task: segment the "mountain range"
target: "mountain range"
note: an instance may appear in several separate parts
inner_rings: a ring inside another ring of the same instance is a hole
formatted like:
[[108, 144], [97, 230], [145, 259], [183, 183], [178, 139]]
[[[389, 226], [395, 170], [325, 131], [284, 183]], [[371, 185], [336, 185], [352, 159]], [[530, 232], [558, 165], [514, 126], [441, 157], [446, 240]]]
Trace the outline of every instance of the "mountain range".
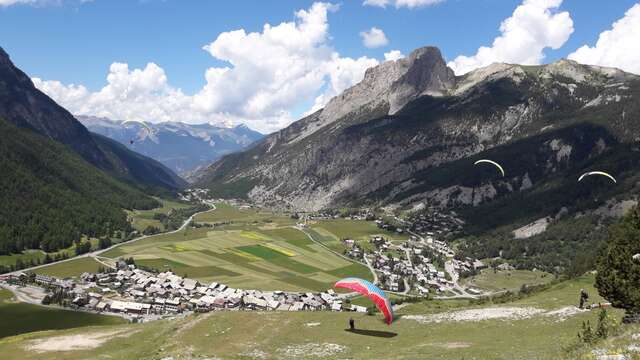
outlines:
[[124, 236], [132, 229], [124, 209], [149, 209], [161, 205], [151, 194], [171, 195], [187, 183], [159, 162], [134, 152], [121, 144], [104, 136], [91, 133], [66, 110], [35, 88], [30, 78], [12, 63], [7, 53], [0, 48], [0, 167], [2, 171], [0, 184], [0, 254], [11, 254], [27, 249], [38, 249], [50, 251], [66, 248], [81, 241], [83, 237]]
[[[388, 206], [408, 209], [431, 206], [467, 209], [469, 225], [488, 228], [514, 223], [525, 224], [538, 218], [555, 214], [563, 208], [573, 211], [600, 206], [606, 199], [635, 196], [639, 153], [636, 144], [640, 137], [639, 107], [640, 77], [617, 69], [585, 65], [566, 60], [538, 66], [495, 64], [456, 77], [436, 47], [426, 47], [415, 50], [405, 58], [368, 69], [362, 81], [331, 100], [324, 108], [263, 139], [246, 151], [226, 156], [196, 174], [196, 184], [210, 189], [220, 196], [246, 198], [265, 204], [311, 210], [347, 206]], [[578, 175], [589, 170], [609, 171], [619, 178], [615, 188], [601, 178], [577, 183]], [[493, 167], [475, 166], [474, 161], [489, 158], [502, 164], [507, 174], [502, 178]]]
[[264, 137], [261, 133], [254, 131], [242, 124], [235, 127], [225, 127], [208, 124], [188, 124], [179, 122], [147, 123], [149, 130], [140, 125], [130, 123], [123, 125], [123, 121], [118, 121], [105, 118], [89, 116], [75, 116], [91, 132], [102, 135], [117, 141], [129, 149], [154, 159], [186, 178], [194, 171], [201, 167], [208, 165], [224, 155], [242, 150]]
[[0, 47], [0, 118], [22, 128], [31, 130], [47, 138], [66, 145], [94, 166], [123, 180], [145, 187], [154, 187], [166, 189], [176, 189], [184, 185], [184, 181], [177, 176], [170, 170], [154, 160], [139, 155], [104, 137], [92, 135], [73, 115], [35, 87], [29, 77], [12, 63], [8, 54]]

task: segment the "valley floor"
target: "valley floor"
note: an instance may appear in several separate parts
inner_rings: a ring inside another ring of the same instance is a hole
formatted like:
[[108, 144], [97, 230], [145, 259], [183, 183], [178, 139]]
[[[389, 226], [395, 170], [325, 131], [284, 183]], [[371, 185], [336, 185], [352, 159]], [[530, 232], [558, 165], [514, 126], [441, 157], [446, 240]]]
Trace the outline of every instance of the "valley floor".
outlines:
[[[121, 318], [51, 309], [36, 305], [18, 303], [5, 290], [0, 306], [4, 338], [0, 338], [0, 354], [7, 359], [310, 359], [605, 359], [604, 354], [625, 353], [628, 360], [640, 357], [640, 326], [626, 326], [619, 329], [609, 339], [587, 346], [578, 342], [577, 334], [586, 320], [595, 327], [600, 310], [581, 310], [576, 307], [581, 289], [588, 290], [592, 303], [604, 302], [593, 287], [593, 274], [557, 283], [543, 290], [518, 299], [500, 303], [483, 302], [473, 299], [424, 300], [396, 305], [396, 320], [390, 327], [382, 322], [380, 314], [371, 315], [349, 312], [214, 311], [206, 314], [193, 314], [139, 324], [123, 324]], [[222, 205], [213, 211], [194, 216], [196, 223], [215, 224], [213, 228], [186, 228], [170, 234], [159, 235], [120, 245], [100, 254], [100, 261], [133, 256], [137, 263], [162, 270], [171, 269], [205, 281], [223, 281], [245, 288], [289, 287], [296, 290], [328, 289], [336, 278], [347, 276], [370, 277], [369, 268], [331, 253], [334, 249], [340, 252], [341, 231], [347, 231], [359, 242], [380, 231], [362, 222], [331, 222], [332, 226], [314, 228], [317, 233], [325, 233], [322, 246], [309, 240], [303, 232], [292, 228], [295, 223], [286, 216], [253, 209], [243, 210]], [[551, 282], [551, 275], [542, 272], [486, 270], [461, 282], [491, 292], [508, 290], [517, 292], [523, 284], [533, 285]], [[36, 272], [74, 277], [99, 265], [95, 258], [85, 257], [40, 268]], [[621, 310], [608, 309], [613, 322], [618, 323], [622, 316]], [[356, 321], [356, 331], [346, 331], [350, 317]], [[357, 298], [352, 303], [366, 306], [371, 305], [367, 299]]]

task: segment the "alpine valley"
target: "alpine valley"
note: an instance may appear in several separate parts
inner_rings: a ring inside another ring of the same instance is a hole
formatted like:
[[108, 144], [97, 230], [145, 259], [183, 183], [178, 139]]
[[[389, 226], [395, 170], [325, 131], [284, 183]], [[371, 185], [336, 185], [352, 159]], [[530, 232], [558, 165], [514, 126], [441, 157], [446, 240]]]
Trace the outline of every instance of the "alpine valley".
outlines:
[[155, 123], [148, 123], [149, 131], [138, 126], [122, 125], [123, 121], [116, 121], [104, 118], [89, 116], [75, 116], [90, 131], [110, 138], [119, 142], [134, 151], [154, 159], [186, 178], [194, 171], [211, 163], [224, 155], [242, 150], [249, 146], [254, 142], [263, 138], [262, 134], [252, 130], [243, 124], [233, 127], [225, 127], [208, 124], [197, 124], [193, 125], [179, 122]]

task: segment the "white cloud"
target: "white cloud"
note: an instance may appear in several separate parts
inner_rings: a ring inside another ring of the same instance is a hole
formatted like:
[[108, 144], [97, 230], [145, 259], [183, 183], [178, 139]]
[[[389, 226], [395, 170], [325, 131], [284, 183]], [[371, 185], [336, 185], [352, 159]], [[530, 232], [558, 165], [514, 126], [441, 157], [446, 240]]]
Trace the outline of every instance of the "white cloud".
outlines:
[[229, 66], [208, 68], [205, 73], [205, 85], [194, 94], [186, 94], [170, 84], [163, 69], [152, 62], [143, 69], [129, 69], [128, 64], [112, 63], [107, 76], [107, 85], [94, 93], [80, 85], [65, 85], [57, 81], [46, 81], [34, 78], [35, 85], [74, 114], [103, 116], [115, 119], [139, 119], [153, 122], [164, 121], [244, 123], [255, 129], [265, 132], [273, 131], [283, 127], [295, 120], [291, 110], [315, 100], [313, 107], [322, 106], [333, 96], [362, 79], [366, 68], [378, 64], [377, 60], [365, 57], [354, 59], [340, 56], [329, 44], [328, 13], [337, 10], [337, 6], [326, 3], [314, 3], [309, 9], [296, 12], [294, 21], [285, 22], [275, 25], [265, 24], [261, 32], [247, 32], [243, 29], [222, 33], [203, 49], [214, 57], [227, 62]]
[[30, 5], [39, 6], [58, 5], [62, 5], [66, 3], [77, 4], [81, 4], [94, 1], [92, 0], [0, 0], [0, 7], [8, 7], [14, 5]]
[[32, 4], [37, 2], [39, 0], [0, 0], [0, 6], [7, 7], [12, 5], [23, 4]]
[[625, 14], [622, 18], [613, 23], [612, 28], [601, 33], [596, 44], [592, 47], [585, 45], [581, 47], [573, 53], [568, 56], [568, 58], [582, 63], [596, 65], [616, 67], [629, 72], [640, 74], [640, 4], [634, 4]]
[[364, 45], [368, 48], [376, 48], [384, 46], [388, 44], [389, 42], [386, 36], [382, 30], [373, 26], [372, 28], [367, 31], [360, 32], [361, 37]]
[[491, 47], [481, 46], [475, 55], [469, 57], [461, 55], [447, 64], [453, 69], [457, 75], [463, 74], [477, 68], [486, 66], [496, 62], [503, 62], [523, 64], [540, 64], [544, 58], [544, 48], [558, 49], [565, 43], [573, 32], [573, 22], [568, 12], [559, 12], [557, 11], [563, 0], [526, 0], [515, 9], [512, 16], [503, 21], [500, 26], [501, 35], [494, 40]]
[[304, 114], [308, 115], [324, 107], [329, 100], [336, 96], [349, 87], [362, 80], [366, 69], [380, 64], [377, 60], [366, 57], [361, 57], [357, 59], [347, 58], [342, 58], [334, 53], [332, 61], [326, 63], [324, 71], [329, 77], [329, 82], [326, 90], [321, 95], [317, 96], [311, 109]]
[[399, 50], [392, 50], [388, 52], [386, 52], [384, 53], [384, 57], [385, 61], [394, 61], [405, 57], [404, 56]]
[[373, 6], [385, 8], [388, 5], [393, 4], [397, 8], [406, 7], [411, 9], [433, 5], [445, 1], [443, 0], [365, 0], [362, 5], [369, 6]]

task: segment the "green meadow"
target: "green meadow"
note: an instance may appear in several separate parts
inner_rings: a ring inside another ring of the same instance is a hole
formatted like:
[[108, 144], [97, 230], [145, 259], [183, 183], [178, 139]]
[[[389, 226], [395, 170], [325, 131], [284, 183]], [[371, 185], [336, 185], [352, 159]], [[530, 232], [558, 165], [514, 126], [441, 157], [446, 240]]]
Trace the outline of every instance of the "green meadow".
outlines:
[[507, 290], [518, 291], [523, 284], [530, 285], [535, 285], [544, 284], [552, 281], [554, 277], [552, 274], [541, 271], [518, 270], [502, 271], [495, 271], [492, 269], [484, 269], [477, 275], [461, 281], [465, 286], [476, 287], [492, 291]]
[[[13, 294], [7, 290], [0, 289], [0, 317], [1, 321], [0, 332], [0, 338], [36, 331], [65, 329], [96, 325], [113, 325], [126, 323], [126, 321], [120, 317], [100, 315], [64, 310], [29, 304], [16, 302], [12, 300]], [[8, 359], [12, 357], [1, 357]]]
[[50, 265], [40, 268], [34, 270], [35, 273], [61, 278], [66, 278], [77, 277], [84, 272], [97, 272], [102, 265], [91, 257], [83, 257], [63, 262], [53, 263]]
[[124, 244], [103, 254], [109, 258], [133, 257], [138, 265], [162, 271], [168, 270], [205, 282], [221, 282], [233, 287], [268, 290], [313, 291], [326, 290], [342, 277], [355, 276], [371, 279], [371, 275], [367, 268], [338, 256], [310, 240], [305, 233], [293, 227], [295, 221], [285, 214], [271, 212], [261, 209], [241, 209], [222, 203], [216, 205], [216, 209], [197, 216], [195, 222], [217, 224], [225, 222], [212, 228], [189, 228], [177, 233], [161, 234], [131, 243]]
[[363, 249], [372, 249], [373, 245], [369, 243], [370, 238], [375, 235], [380, 235], [392, 241], [408, 240], [408, 234], [400, 234], [382, 229], [378, 228], [374, 222], [370, 221], [339, 219], [332, 219], [330, 220], [322, 220], [311, 223], [308, 232], [314, 239], [321, 242], [326, 246], [335, 251], [342, 253], [346, 248], [342, 242], [343, 239], [354, 239]]
[[[472, 306], [466, 300], [443, 301], [426, 301], [406, 306], [396, 312], [397, 320], [390, 326], [383, 323], [380, 314], [371, 315], [350, 313], [320, 312], [216, 312], [148, 323], [28, 334], [0, 341], [0, 352], [11, 358], [48, 359], [84, 359], [101, 357], [122, 359], [201, 358], [240, 359], [254, 358], [275, 359], [320, 358], [327, 359], [576, 359], [589, 359], [593, 347], [614, 351], [615, 347], [633, 343], [631, 336], [638, 328], [629, 327], [623, 329], [624, 338], [615, 337], [610, 340], [588, 346], [578, 344], [576, 335], [583, 321], [597, 322], [598, 311], [587, 311], [564, 317], [548, 315], [543, 311], [562, 309], [575, 305], [579, 288], [586, 288], [598, 300], [592, 287], [593, 276], [587, 276], [555, 285], [550, 289], [513, 303]], [[419, 320], [434, 314], [464, 310], [483, 311], [515, 307], [538, 310], [538, 314], [518, 318], [430, 322]], [[108, 329], [118, 334], [91, 348], [61, 352], [49, 351], [31, 352], [28, 347], [35, 343], [45, 343], [53, 337], [58, 340], [74, 341], [73, 335], [91, 336], [103, 333]], [[355, 319], [358, 332], [345, 331], [349, 318]], [[614, 320], [620, 320], [621, 312], [616, 310], [609, 310]]]
[[158, 201], [162, 203], [161, 207], [149, 210], [133, 210], [127, 212], [131, 220], [132, 226], [137, 230], [141, 232], [149, 226], [153, 226], [158, 228], [162, 231], [165, 231], [164, 226], [159, 220], [154, 219], [155, 214], [166, 214], [173, 209], [180, 209], [189, 207], [189, 204], [179, 202], [165, 199], [157, 198]]

